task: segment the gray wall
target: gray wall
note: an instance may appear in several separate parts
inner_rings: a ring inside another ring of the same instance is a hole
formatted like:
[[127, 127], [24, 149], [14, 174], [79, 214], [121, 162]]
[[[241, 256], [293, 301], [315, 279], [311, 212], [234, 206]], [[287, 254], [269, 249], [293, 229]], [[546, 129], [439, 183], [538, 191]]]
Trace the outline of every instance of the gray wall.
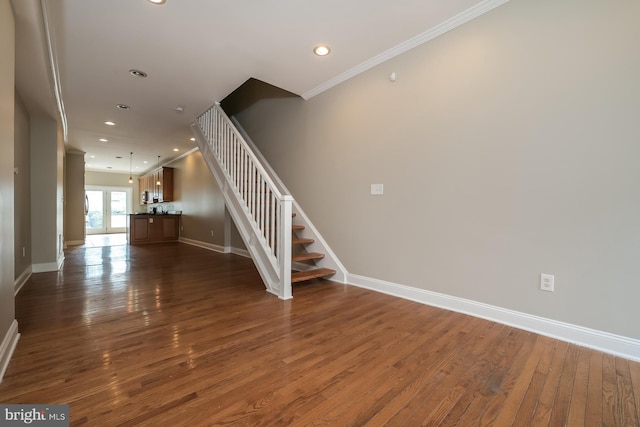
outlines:
[[176, 209], [183, 211], [181, 236], [185, 238], [224, 247], [225, 243], [225, 209], [223, 196], [199, 151], [195, 151], [186, 156], [166, 165], [174, 168], [174, 196], [177, 202], [170, 204]]
[[65, 209], [64, 222], [65, 242], [83, 242], [85, 238], [85, 215], [84, 208], [85, 204], [84, 191], [85, 184], [84, 153], [68, 152], [66, 154], [65, 181]]
[[19, 171], [14, 177], [14, 251], [15, 255], [14, 266], [14, 274], [16, 279], [31, 266], [31, 210], [30, 187], [31, 180], [30, 153], [30, 128], [29, 116], [24, 105], [16, 93], [15, 102], [15, 120], [14, 167]]
[[[572, 0], [558, 1], [513, 0], [461, 27], [376, 67], [308, 101], [291, 98], [267, 98], [236, 114], [238, 119], [351, 273], [416, 287], [634, 338], [640, 339], [640, 285], [640, 166], [640, 97], [639, 2], [627, 1]], [[550, 294], [539, 290], [539, 273], [555, 274], [556, 292]], [[384, 183], [384, 196], [368, 195], [371, 183]], [[398, 81], [391, 83], [389, 73], [396, 72]]]
[[32, 260], [34, 267], [34, 271], [49, 271], [54, 270], [53, 265], [58, 262], [60, 237], [59, 220], [63, 216], [59, 212], [61, 205], [59, 198], [59, 176], [58, 169], [60, 161], [58, 157], [58, 127], [55, 120], [44, 116], [32, 116], [30, 129], [31, 145], [31, 184]]
[[[8, 0], [0, 0], [0, 59], [0, 116], [0, 149], [2, 153], [0, 157], [0, 344], [4, 340], [15, 317], [14, 304], [14, 243], [13, 220], [14, 210], [13, 206], [14, 188], [13, 178], [14, 142], [14, 82], [15, 32], [13, 12]], [[5, 354], [0, 354], [0, 362], [4, 362]]]

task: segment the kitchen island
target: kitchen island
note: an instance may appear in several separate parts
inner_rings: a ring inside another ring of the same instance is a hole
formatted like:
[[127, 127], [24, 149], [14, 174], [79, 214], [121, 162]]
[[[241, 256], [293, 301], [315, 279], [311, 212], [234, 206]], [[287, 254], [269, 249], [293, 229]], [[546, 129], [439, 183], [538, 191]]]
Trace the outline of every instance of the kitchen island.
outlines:
[[132, 245], [139, 244], [146, 244], [170, 242], [175, 242], [179, 241], [180, 221], [181, 214], [160, 214], [145, 213], [141, 214], [132, 214], [128, 215], [127, 234], [128, 243]]

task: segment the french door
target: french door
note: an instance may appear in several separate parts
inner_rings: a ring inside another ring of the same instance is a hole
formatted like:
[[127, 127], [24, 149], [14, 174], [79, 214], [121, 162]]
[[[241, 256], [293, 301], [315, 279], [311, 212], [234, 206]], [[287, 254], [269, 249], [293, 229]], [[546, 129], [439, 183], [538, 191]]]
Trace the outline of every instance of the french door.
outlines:
[[85, 200], [86, 230], [87, 234], [97, 234], [120, 233], [126, 232], [126, 216], [131, 210], [131, 197], [132, 193], [131, 188], [123, 187], [113, 187], [85, 186]]

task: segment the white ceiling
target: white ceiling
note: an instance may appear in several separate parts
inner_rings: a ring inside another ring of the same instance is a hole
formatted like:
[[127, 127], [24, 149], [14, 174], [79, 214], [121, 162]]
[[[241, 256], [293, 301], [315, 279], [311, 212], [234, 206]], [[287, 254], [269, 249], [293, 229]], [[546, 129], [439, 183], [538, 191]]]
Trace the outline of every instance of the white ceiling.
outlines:
[[[155, 5], [145, 0], [19, 0], [12, 0], [16, 14], [17, 42], [16, 79], [18, 90], [28, 107], [52, 115], [56, 105], [51, 91], [42, 88], [51, 82], [45, 39], [48, 34], [52, 44], [54, 69], [57, 73], [68, 129], [67, 148], [86, 152], [87, 170], [129, 173], [129, 153], [133, 152], [134, 175], [155, 167], [158, 154], [163, 163], [193, 148], [189, 126], [197, 115], [252, 77], [308, 98], [389, 57], [466, 21], [507, 0], [398, 0], [393, 2], [378, 0], [167, 0], [165, 5]], [[327, 57], [316, 57], [311, 50], [318, 44], [330, 44], [333, 53]], [[133, 68], [149, 73], [144, 79], [131, 76], [128, 71]], [[132, 108], [124, 112], [115, 107], [119, 102]], [[104, 125], [107, 120], [115, 121], [116, 126]], [[175, 110], [178, 106], [185, 108], [181, 114]]]

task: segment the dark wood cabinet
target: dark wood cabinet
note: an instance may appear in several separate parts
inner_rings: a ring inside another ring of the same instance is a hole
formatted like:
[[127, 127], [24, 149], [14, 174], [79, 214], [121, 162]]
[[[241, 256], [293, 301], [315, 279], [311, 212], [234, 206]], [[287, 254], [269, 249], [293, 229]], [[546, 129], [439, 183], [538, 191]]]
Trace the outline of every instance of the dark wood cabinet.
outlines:
[[131, 218], [129, 230], [129, 243], [140, 243], [149, 241], [149, 237], [148, 216], [131, 215], [130, 218]]
[[174, 201], [174, 188], [173, 183], [174, 173], [174, 169], [169, 167], [162, 167], [139, 178], [139, 190], [141, 194], [146, 194], [145, 198], [141, 197], [141, 204], [146, 204], [168, 202]]
[[168, 240], [179, 240], [179, 216], [172, 215], [170, 216], [164, 216], [162, 223], [163, 236], [163, 240], [167, 241]]
[[171, 215], [134, 214], [129, 216], [128, 239], [129, 244], [142, 244], [157, 243], [173, 241], [179, 241], [180, 215]]

